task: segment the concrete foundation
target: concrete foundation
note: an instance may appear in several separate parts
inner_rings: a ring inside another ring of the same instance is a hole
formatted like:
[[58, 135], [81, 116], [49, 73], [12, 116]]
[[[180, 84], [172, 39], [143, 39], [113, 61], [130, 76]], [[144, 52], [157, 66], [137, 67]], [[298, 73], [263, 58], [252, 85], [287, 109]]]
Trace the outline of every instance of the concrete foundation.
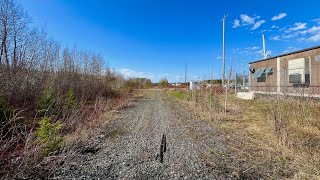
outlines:
[[248, 100], [251, 100], [255, 98], [255, 93], [253, 92], [238, 92], [237, 94], [237, 98]]

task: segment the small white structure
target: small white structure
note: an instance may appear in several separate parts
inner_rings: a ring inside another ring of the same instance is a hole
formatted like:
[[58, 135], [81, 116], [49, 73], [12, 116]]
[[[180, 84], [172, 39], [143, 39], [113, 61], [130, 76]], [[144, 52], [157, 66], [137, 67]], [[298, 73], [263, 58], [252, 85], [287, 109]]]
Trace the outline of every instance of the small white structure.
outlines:
[[255, 98], [255, 93], [253, 92], [237, 92], [237, 98], [248, 100], [256, 99]]
[[189, 91], [190, 90], [200, 90], [200, 81], [190, 81]]

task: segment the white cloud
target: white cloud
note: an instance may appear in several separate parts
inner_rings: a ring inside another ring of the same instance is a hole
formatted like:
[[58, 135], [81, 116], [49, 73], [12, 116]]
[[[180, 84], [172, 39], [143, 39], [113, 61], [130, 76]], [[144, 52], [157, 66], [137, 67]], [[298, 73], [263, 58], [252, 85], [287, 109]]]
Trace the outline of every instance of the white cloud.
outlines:
[[263, 20], [259, 20], [261, 21], [256, 22], [254, 25], [251, 30], [254, 30], [258, 28], [267, 21]]
[[297, 39], [299, 42], [306, 41], [306, 38], [302, 37]]
[[275, 36], [270, 39], [272, 40], [280, 40], [280, 36], [278, 35], [279, 36]]
[[295, 31], [302, 30], [302, 29], [306, 29], [307, 28], [306, 24], [307, 26], [307, 23], [303, 23], [299, 22], [298, 23], [294, 23], [294, 26], [286, 30], [285, 32], [288, 33]]
[[184, 75], [180, 74], [161, 73], [157, 74], [149, 73], [145, 72], [137, 71], [127, 68], [121, 68], [116, 71], [124, 75], [125, 78], [146, 78], [151, 79], [152, 82], [158, 82], [163, 78], [165, 77], [166, 78], [170, 81], [168, 82], [184, 82]]
[[240, 21], [239, 19], [235, 19], [233, 24], [233, 28], [236, 28], [242, 26], [249, 26], [253, 25], [252, 26], [251, 30], [255, 30], [259, 28], [259, 27], [267, 21], [263, 20], [259, 20], [260, 18], [260, 16], [258, 16], [250, 17], [249, 15], [245, 14], [241, 14], [240, 17]]
[[127, 68], [120, 68], [118, 71], [122, 74], [123, 74], [125, 78], [146, 78], [153, 79], [154, 77], [154, 75], [149, 73], [135, 71]]
[[293, 33], [284, 35], [283, 34], [282, 39], [290, 39], [298, 36], [299, 34], [299, 32], [295, 33]]
[[320, 42], [320, 33], [317, 34], [312, 36], [306, 39], [306, 41], [313, 42]]
[[257, 50], [261, 48], [258, 46], [251, 46], [253, 47], [248, 47], [244, 49], [246, 50]]
[[[284, 31], [284, 33], [280, 35], [276, 36], [273, 37], [272, 40], [286, 40], [290, 39], [295, 38], [299, 41], [305, 41], [314, 42], [318, 42], [318, 36], [316, 35], [320, 34], [320, 26], [314, 26], [308, 29], [307, 28], [306, 23], [295, 23], [294, 26]], [[307, 35], [311, 35], [311, 37], [306, 37]], [[303, 36], [305, 37], [300, 37]]]
[[320, 18], [318, 18], [316, 19], [311, 20], [314, 22], [318, 22], [316, 23], [320, 24]]
[[279, 27], [274, 25], [270, 27], [273, 29], [278, 29]]
[[240, 26], [240, 21], [237, 19], [235, 19], [233, 24], [233, 28], [236, 28]]
[[301, 34], [305, 34], [310, 33], [311, 34], [316, 33], [320, 31], [320, 26], [313, 26], [313, 27], [303, 31], [299, 32]]
[[287, 16], [287, 14], [285, 13], [280, 13], [277, 15], [273, 16], [271, 20], [274, 21], [279, 20]]
[[255, 18], [251, 17], [246, 14], [241, 14], [240, 16], [243, 26], [250, 25], [254, 24], [255, 22]]
[[288, 46], [290, 47], [287, 47], [287, 49], [281, 52], [283, 53], [280, 54], [283, 54], [291, 52], [298, 50], [298, 48], [292, 46]]

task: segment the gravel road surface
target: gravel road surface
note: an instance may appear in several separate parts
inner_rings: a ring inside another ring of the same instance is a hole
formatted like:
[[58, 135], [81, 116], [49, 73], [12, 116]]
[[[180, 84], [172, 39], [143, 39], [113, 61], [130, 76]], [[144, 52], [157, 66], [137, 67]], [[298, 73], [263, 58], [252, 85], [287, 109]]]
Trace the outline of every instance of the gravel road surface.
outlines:
[[[109, 127], [100, 135], [81, 153], [54, 175], [54, 179], [231, 179], [239, 179], [243, 178], [237, 169], [228, 168], [229, 163], [236, 164], [241, 162], [235, 162], [234, 158], [228, 157], [228, 152], [223, 145], [222, 136], [219, 131], [204, 121], [198, 120], [188, 112], [177, 104], [167, 102], [161, 95], [161, 91], [151, 91], [144, 97], [137, 100], [134, 106], [121, 111], [116, 116], [110, 123]], [[166, 136], [166, 150], [163, 154], [163, 163], [160, 162], [160, 147], [163, 135]]]

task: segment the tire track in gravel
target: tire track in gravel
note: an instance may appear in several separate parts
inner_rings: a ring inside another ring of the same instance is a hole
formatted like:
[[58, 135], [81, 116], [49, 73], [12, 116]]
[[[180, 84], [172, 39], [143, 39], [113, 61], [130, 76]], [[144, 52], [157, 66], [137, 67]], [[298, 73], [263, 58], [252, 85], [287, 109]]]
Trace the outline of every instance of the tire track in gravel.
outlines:
[[[221, 147], [218, 140], [207, 138], [210, 141], [204, 141], [204, 136], [215, 135], [210, 131], [216, 131], [210, 128], [204, 123], [190, 118], [189, 113], [182, 109], [174, 107], [164, 100], [162, 98], [159, 91], [154, 91], [154, 96], [149, 95], [145, 100], [138, 101], [135, 106], [122, 111], [118, 115], [120, 118], [113, 120], [106, 132], [111, 131], [117, 132], [117, 129], [122, 129], [123, 132], [116, 136], [110, 136], [106, 135], [101, 142], [101, 149], [94, 155], [85, 154], [76, 158], [60, 171], [55, 174], [55, 179], [220, 179], [224, 178], [223, 174], [214, 166], [208, 166], [207, 159], [202, 155], [208, 152], [207, 146], [210, 145], [210, 148]], [[159, 154], [161, 137], [163, 133], [167, 136], [167, 150], [164, 154], [164, 162], [160, 163], [156, 156]], [[202, 139], [193, 138], [194, 131], [199, 131]], [[221, 149], [216, 150], [221, 152]]]

